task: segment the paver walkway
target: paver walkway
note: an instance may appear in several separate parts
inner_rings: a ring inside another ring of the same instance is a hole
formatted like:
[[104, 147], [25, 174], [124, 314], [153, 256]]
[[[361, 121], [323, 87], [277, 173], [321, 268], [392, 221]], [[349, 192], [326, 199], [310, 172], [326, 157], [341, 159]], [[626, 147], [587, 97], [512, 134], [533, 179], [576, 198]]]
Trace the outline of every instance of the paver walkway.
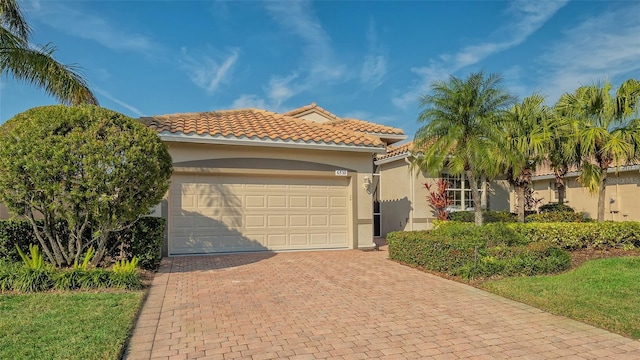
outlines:
[[640, 341], [636, 341], [575, 321], [548, 313], [465, 285], [440, 278], [387, 260], [387, 252], [352, 251], [340, 251], [183, 257], [166, 259], [154, 280], [125, 356], [129, 359], [265, 359], [280, 358], [303, 359], [370, 359], [377, 358], [400, 359], [515, 358], [538, 359], [554, 358], [569, 359], [640, 359]]

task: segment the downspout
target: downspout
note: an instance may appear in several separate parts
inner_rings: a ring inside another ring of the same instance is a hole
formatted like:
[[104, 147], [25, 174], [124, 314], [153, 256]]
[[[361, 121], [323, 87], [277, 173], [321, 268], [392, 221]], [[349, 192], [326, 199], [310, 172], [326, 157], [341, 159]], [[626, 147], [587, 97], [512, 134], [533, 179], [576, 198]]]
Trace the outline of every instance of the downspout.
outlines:
[[[411, 206], [409, 216], [409, 230], [412, 231], [414, 230], [414, 220], [413, 222], [415, 203], [414, 198], [415, 194], [414, 187], [415, 183], [414, 174], [410, 174], [410, 198]], [[408, 158], [410, 157], [405, 157], [405, 162], [411, 167], [411, 162]]]

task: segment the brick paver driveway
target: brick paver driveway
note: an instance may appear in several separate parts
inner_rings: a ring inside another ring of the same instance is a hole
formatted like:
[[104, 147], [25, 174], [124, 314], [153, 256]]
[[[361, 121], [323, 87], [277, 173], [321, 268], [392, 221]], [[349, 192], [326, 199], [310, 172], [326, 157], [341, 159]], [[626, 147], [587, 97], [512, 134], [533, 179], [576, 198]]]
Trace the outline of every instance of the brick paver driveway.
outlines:
[[387, 358], [391, 359], [522, 358], [587, 358], [640, 359], [640, 343], [575, 321], [549, 314], [528, 306], [397, 264], [386, 259], [386, 252], [363, 252], [355, 251], [340, 251], [183, 257], [164, 260], [161, 270], [156, 276], [125, 356], [129, 359], [203, 358], [208, 359], [270, 359], [274, 358], [319, 359], [327, 358], [352, 359]]

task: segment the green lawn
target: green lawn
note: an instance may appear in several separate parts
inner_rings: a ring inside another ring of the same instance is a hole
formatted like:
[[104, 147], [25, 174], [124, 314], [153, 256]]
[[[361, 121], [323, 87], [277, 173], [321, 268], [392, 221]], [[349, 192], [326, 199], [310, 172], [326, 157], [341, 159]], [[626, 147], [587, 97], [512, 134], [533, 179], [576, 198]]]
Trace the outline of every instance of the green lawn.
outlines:
[[640, 257], [622, 257], [588, 261], [577, 269], [560, 275], [510, 278], [483, 283], [481, 287], [496, 294], [528, 304], [552, 313], [562, 315], [637, 339], [640, 338]]
[[66, 293], [44, 293], [9, 295], [0, 295], [0, 359], [118, 359], [142, 302], [144, 292], [138, 292], [100, 293], [72, 292]]

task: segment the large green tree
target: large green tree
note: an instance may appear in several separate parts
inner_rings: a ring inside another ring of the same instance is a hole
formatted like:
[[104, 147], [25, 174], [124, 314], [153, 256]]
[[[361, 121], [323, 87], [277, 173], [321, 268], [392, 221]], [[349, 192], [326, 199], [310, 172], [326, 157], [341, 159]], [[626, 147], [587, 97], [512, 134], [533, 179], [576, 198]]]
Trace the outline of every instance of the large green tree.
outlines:
[[431, 174], [438, 176], [444, 170], [453, 175], [464, 175], [468, 181], [473, 199], [476, 225], [482, 225], [482, 204], [478, 183], [482, 180], [489, 181], [499, 174], [500, 168], [496, 159], [500, 154], [499, 139], [501, 127], [508, 109], [513, 103], [513, 97], [501, 86], [502, 78], [498, 73], [485, 76], [484, 72], [471, 73], [465, 80], [451, 75], [448, 81], [438, 81], [431, 84], [431, 93], [421, 96], [420, 106], [424, 108], [417, 120], [424, 125], [415, 134], [415, 148], [421, 150], [422, 155], [416, 158], [414, 165]]
[[0, 127], [0, 174], [0, 200], [15, 214], [24, 216], [31, 224], [37, 238], [49, 261], [58, 266], [72, 265], [90, 247], [95, 248], [94, 264], [98, 264], [107, 251], [107, 240], [110, 233], [121, 230], [129, 226], [141, 216], [146, 215], [151, 207], [159, 203], [168, 189], [172, 168], [171, 158], [165, 145], [153, 131], [138, 121], [107, 109], [87, 105], [76, 107], [59, 105], [33, 108], [15, 116]]
[[504, 132], [502, 139], [504, 143], [503, 159], [510, 184], [516, 188], [518, 220], [524, 223], [526, 210], [525, 192], [532, 182], [532, 177], [538, 165], [543, 161], [551, 142], [550, 111], [548, 107], [544, 105], [545, 99], [543, 95], [535, 94], [526, 98], [521, 102], [514, 105], [508, 113], [503, 128]]
[[85, 81], [74, 66], [64, 65], [55, 60], [53, 56], [55, 48], [51, 46], [37, 47], [30, 43], [31, 30], [22, 13], [16, 0], [0, 0], [0, 74], [5, 76], [9, 74], [19, 80], [28, 82], [44, 89], [46, 93], [56, 98], [64, 104], [98, 104], [97, 100], [88, 87]]
[[609, 168], [625, 165], [640, 159], [640, 119], [639, 115], [640, 89], [640, 82], [636, 79], [629, 79], [620, 86], [613, 96], [610, 82], [579, 87], [574, 93], [563, 95], [556, 106], [558, 110], [577, 124], [576, 132], [571, 139], [578, 150], [581, 162], [581, 173], [578, 179], [591, 192], [598, 195], [597, 220], [603, 223], [605, 210], [607, 176]]

